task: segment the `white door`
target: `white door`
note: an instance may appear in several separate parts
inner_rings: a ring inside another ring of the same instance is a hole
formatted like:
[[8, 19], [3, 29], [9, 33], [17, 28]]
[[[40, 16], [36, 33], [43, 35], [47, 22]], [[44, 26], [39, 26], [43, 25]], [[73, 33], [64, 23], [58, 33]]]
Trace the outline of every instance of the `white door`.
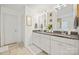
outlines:
[[16, 15], [6, 14], [3, 15], [4, 25], [4, 44], [7, 45], [5, 44], [10, 44], [16, 42], [17, 38], [16, 40], [17, 35], [17, 31], [16, 26], [17, 28], [17, 22], [16, 24], [17, 20], [17, 19]]

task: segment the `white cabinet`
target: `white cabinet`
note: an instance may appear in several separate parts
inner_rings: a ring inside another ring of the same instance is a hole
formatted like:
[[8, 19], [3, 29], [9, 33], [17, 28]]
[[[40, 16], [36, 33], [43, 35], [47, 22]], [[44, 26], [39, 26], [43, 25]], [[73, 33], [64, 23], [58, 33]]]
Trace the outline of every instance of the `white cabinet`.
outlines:
[[50, 43], [51, 39], [49, 35], [46, 35], [37, 33], [33, 33], [33, 43], [43, 50], [49, 54], [50, 52]]
[[79, 47], [78, 49], [79, 40], [74, 40], [66, 38], [58, 37], [52, 36], [51, 43], [51, 54], [58, 55], [68, 55], [79, 54]]

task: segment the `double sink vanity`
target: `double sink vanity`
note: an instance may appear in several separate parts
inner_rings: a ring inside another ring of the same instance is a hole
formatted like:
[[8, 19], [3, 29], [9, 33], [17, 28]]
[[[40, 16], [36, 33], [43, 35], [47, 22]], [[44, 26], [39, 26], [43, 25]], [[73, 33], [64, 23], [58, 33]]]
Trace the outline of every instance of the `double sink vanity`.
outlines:
[[[47, 32], [35, 30], [33, 30], [32, 36], [33, 40], [33, 44], [34, 44], [39, 48], [47, 53], [51, 55], [75, 55], [79, 54], [79, 45], [78, 47], [79, 43], [79, 35], [77, 34], [70, 34], [69, 36], [67, 32], [62, 33], [58, 31], [51, 32]], [[65, 34], [64, 35], [64, 33], [65, 33]]]

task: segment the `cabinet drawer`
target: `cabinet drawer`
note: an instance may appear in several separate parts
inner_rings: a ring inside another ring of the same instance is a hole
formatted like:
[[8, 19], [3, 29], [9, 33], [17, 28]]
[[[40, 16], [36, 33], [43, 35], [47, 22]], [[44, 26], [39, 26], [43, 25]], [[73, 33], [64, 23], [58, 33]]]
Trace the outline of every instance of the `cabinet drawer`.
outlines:
[[79, 48], [78, 44], [79, 46], [79, 40], [72, 39], [59, 37], [52, 36], [52, 38], [53, 40], [61, 42], [69, 45], [74, 47]]
[[41, 37], [40, 36], [40, 34], [36, 33], [32, 33], [33, 38]]

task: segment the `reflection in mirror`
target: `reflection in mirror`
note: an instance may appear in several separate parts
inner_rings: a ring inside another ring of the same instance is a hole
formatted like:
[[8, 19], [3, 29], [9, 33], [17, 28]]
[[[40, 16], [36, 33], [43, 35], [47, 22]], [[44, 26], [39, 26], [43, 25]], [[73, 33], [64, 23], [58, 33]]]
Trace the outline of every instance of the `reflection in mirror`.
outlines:
[[68, 22], [66, 21], [62, 21], [62, 30], [64, 31], [68, 31]]
[[35, 28], [37, 28], [37, 23], [35, 23]]
[[62, 19], [61, 18], [57, 18], [57, 25], [58, 27], [56, 28], [61, 29], [62, 27]]
[[44, 27], [46, 27], [46, 15], [45, 13], [43, 17], [45, 18], [43, 18], [44, 20]]
[[43, 29], [43, 24], [41, 24], [41, 29]]
[[74, 28], [76, 29], [79, 25], [79, 17], [76, 16], [74, 22]]

